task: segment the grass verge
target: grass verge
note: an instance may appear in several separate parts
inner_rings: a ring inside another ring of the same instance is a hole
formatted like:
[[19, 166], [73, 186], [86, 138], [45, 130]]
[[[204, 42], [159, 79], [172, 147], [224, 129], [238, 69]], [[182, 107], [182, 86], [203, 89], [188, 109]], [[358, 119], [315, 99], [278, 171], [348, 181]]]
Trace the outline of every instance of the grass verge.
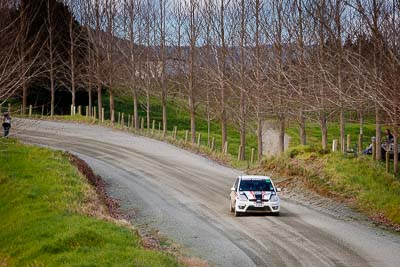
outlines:
[[0, 146], [0, 266], [178, 266], [179, 264], [173, 256], [162, 252], [144, 249], [141, 245], [137, 232], [131, 228], [110, 219], [106, 220], [106, 213], [102, 219], [88, 215], [91, 204], [96, 197], [96, 193], [81, 174], [69, 162], [68, 157], [61, 152], [53, 151], [47, 149], [24, 145], [13, 140], [2, 140]]

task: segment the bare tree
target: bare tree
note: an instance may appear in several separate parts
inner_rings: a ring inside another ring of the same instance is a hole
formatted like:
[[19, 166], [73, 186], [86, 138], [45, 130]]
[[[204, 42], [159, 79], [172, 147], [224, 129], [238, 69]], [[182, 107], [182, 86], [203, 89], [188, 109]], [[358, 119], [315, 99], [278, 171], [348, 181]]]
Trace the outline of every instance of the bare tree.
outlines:
[[159, 5], [160, 19], [159, 23], [160, 41], [161, 75], [161, 96], [162, 110], [163, 130], [163, 134], [165, 137], [167, 130], [167, 95], [168, 91], [166, 77], [166, 13], [167, 9], [166, 8], [166, 4], [167, 0], [159, 0]]
[[40, 70], [36, 68], [40, 56], [44, 48], [37, 36], [28, 40], [28, 34], [30, 25], [30, 21], [27, 15], [28, 9], [32, 11], [31, 7], [24, 1], [19, 7], [19, 1], [7, 1], [0, 4], [0, 47], [0, 105], [9, 99], [9, 97], [15, 96], [18, 91], [22, 88], [24, 102], [26, 107], [27, 86], [28, 82], [32, 80], [38, 76]]

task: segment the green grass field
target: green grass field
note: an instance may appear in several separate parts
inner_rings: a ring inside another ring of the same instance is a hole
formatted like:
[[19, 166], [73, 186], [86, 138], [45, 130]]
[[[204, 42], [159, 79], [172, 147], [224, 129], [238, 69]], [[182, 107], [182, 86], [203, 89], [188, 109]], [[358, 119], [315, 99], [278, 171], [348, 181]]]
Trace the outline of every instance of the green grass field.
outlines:
[[[306, 126], [307, 144], [314, 146], [321, 146], [321, 137], [322, 135], [319, 124], [314, 122], [307, 122]], [[360, 128], [358, 123], [346, 123], [346, 136], [348, 133], [351, 137], [352, 148], [358, 143], [358, 141]], [[372, 136], [375, 136], [375, 125], [369, 122], [364, 124], [363, 129], [363, 140], [364, 148], [370, 144]], [[329, 122], [328, 125], [328, 144], [332, 144], [333, 139], [340, 140], [340, 126], [338, 122]], [[299, 133], [299, 127], [295, 124], [291, 124], [287, 129], [287, 133], [292, 137], [291, 141], [290, 146], [295, 147], [300, 144]]]
[[[168, 125], [168, 130], [172, 131], [174, 126], [178, 126], [178, 136], [184, 139], [185, 130], [190, 130], [190, 116], [188, 111], [186, 102], [179, 99], [172, 99], [167, 102]], [[237, 155], [240, 143], [240, 135], [235, 123], [231, 121], [228, 127], [228, 131], [229, 153], [233, 155]], [[312, 122], [307, 122], [306, 127], [308, 145], [317, 146], [321, 146], [321, 131], [318, 123]], [[115, 111], [127, 114], [133, 114], [133, 100], [129, 97], [117, 97], [115, 99]], [[197, 131], [202, 135], [202, 144], [207, 145], [207, 122], [204, 115], [204, 111], [199, 107], [196, 119], [196, 125]], [[156, 98], [151, 98], [150, 104], [151, 108], [150, 116], [151, 120], [156, 120], [156, 128], [158, 128], [158, 123], [162, 121], [162, 109], [161, 102]], [[292, 122], [288, 122], [286, 132], [291, 138], [290, 146], [294, 147], [300, 144], [298, 124]], [[375, 136], [375, 126], [370, 120], [366, 120], [363, 128], [364, 132], [363, 139], [364, 148], [369, 144], [372, 136]], [[359, 123], [346, 123], [346, 135], [350, 134], [353, 148], [357, 144], [359, 132]], [[217, 119], [211, 122], [211, 137], [215, 137], [216, 148], [221, 150], [221, 127]], [[330, 145], [333, 139], [339, 139], [340, 135], [339, 122], [333, 121], [328, 123], [328, 141]], [[248, 130], [246, 138], [247, 143], [246, 152], [246, 157], [250, 158], [251, 148], [257, 149], [257, 141], [255, 131]], [[109, 119], [109, 98], [105, 96], [103, 102], [105, 109], [105, 116]], [[139, 116], [144, 119], [146, 128], [146, 113], [144, 105], [139, 105]], [[140, 99], [141, 104], [145, 102], [145, 99]]]
[[[190, 130], [190, 115], [186, 107], [186, 103], [178, 99], [170, 99], [167, 104], [168, 126], [168, 130], [172, 131], [175, 125], [178, 129], [177, 137], [184, 139], [185, 134], [185, 130]], [[240, 144], [240, 137], [238, 129], [231, 122], [228, 128], [228, 152], [233, 155], [237, 155]], [[196, 119], [196, 134], [201, 133], [201, 145], [207, 145], [207, 130], [208, 132], [207, 121], [200, 107]], [[115, 105], [116, 117], [119, 112], [124, 112], [126, 118], [126, 114], [133, 114], [133, 100], [129, 97], [121, 97], [117, 96], [115, 99]], [[162, 122], [162, 106], [159, 99], [152, 97], [150, 107], [151, 105], [150, 113], [151, 121], [156, 120], [156, 129], [158, 129], [159, 122]], [[215, 148], [220, 151], [222, 147], [221, 134], [221, 128], [220, 124], [217, 120], [211, 121], [210, 130], [211, 133], [210, 138], [215, 137]], [[255, 133], [249, 130], [247, 133], [247, 138], [246, 157], [250, 159], [251, 147], [257, 149], [257, 141]], [[143, 105], [139, 105], [139, 117], [144, 119], [145, 127], [146, 128], [146, 112], [144, 104], [145, 99], [141, 98], [140, 101]], [[103, 100], [103, 104], [105, 109], [105, 115], [106, 119], [109, 118], [109, 99], [106, 95]]]
[[135, 231], [126, 227], [85, 215], [83, 211], [93, 191], [85, 180], [69, 162], [68, 157], [61, 152], [57, 152], [42, 148], [24, 145], [12, 140], [1, 140], [0, 146], [0, 266], [178, 266], [175, 258], [164, 253], [145, 249], [141, 247], [139, 237]]

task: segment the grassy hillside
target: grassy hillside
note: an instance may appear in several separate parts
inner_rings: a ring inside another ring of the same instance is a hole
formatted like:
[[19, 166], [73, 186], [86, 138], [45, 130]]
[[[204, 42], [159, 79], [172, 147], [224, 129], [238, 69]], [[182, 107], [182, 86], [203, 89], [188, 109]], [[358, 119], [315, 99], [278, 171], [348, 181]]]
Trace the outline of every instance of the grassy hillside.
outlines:
[[292, 177], [300, 179], [310, 188], [324, 195], [338, 199], [361, 211], [380, 223], [391, 225], [400, 230], [400, 180], [393, 175], [385, 172], [385, 165], [381, 162], [374, 161], [368, 156], [364, 156], [353, 158], [349, 158], [344, 156], [340, 153], [321, 154], [318, 149], [308, 146], [299, 146], [289, 150], [289, 151], [280, 157], [272, 158], [264, 162], [258, 172], [266, 172], [274, 170], [281, 175]]
[[[171, 132], [173, 127], [177, 126], [179, 131], [178, 136], [183, 138], [186, 129], [190, 129], [190, 115], [187, 109], [187, 105], [182, 99], [170, 99], [167, 104], [168, 124], [168, 128]], [[240, 142], [240, 137], [238, 129], [234, 122], [230, 122], [228, 128], [229, 153], [233, 155], [237, 155]], [[309, 145], [318, 146], [321, 144], [321, 131], [318, 123], [312, 122], [308, 122], [306, 127], [307, 137], [307, 142]], [[123, 112], [126, 114], [133, 114], [133, 103], [131, 97], [116, 97], [115, 102], [116, 112]], [[202, 143], [207, 145], [207, 123], [204, 112], [200, 107], [196, 118], [196, 130], [202, 134]], [[162, 121], [162, 109], [161, 102], [156, 98], [151, 98], [151, 110], [150, 114], [151, 120], [156, 120], [156, 128], [158, 128], [158, 123]], [[300, 144], [298, 125], [290, 121], [287, 126], [287, 134], [291, 136], [291, 141], [290, 146], [294, 147]], [[346, 133], [351, 135], [352, 148], [358, 143], [359, 127], [359, 123], [346, 123]], [[217, 148], [221, 150], [221, 127], [217, 119], [211, 122], [211, 136], [215, 138]], [[330, 145], [333, 139], [339, 139], [340, 135], [339, 122], [330, 122], [328, 125], [328, 141]], [[246, 154], [247, 158], [249, 158], [252, 146], [257, 152], [257, 144], [256, 133], [249, 129], [246, 138], [247, 143]], [[375, 135], [375, 125], [367, 121], [363, 128], [364, 132], [363, 141], [365, 147], [370, 143], [371, 137]], [[143, 104], [139, 106], [139, 116], [144, 119], [146, 128], [146, 121], [145, 100], [144, 98], [139, 101]], [[103, 101], [106, 118], [109, 118], [109, 98], [105, 97]]]
[[[185, 130], [190, 130], [190, 115], [186, 107], [186, 103], [179, 99], [170, 99], [167, 104], [168, 124], [168, 130], [172, 131], [174, 126], [178, 126], [178, 135], [180, 138], [184, 138]], [[237, 155], [240, 143], [240, 137], [238, 129], [231, 124], [228, 127], [228, 152], [233, 155]], [[202, 111], [199, 109], [198, 115], [196, 117], [196, 129], [197, 133], [201, 133], [201, 142], [203, 145], [207, 145], [207, 132], [208, 130], [207, 121]], [[126, 114], [133, 114], [133, 100], [129, 97], [115, 97], [115, 108], [116, 112], [123, 112]], [[158, 130], [158, 123], [162, 121], [162, 106], [160, 100], [156, 98], [151, 98], [151, 105], [150, 113], [151, 121], [156, 119], [156, 127]], [[211, 122], [211, 138], [215, 137], [215, 145], [216, 149], [221, 150], [221, 127], [219, 122], [215, 120]], [[255, 133], [248, 129], [247, 136], [247, 143], [246, 154], [247, 158], [250, 158], [251, 148], [257, 149], [257, 141]], [[139, 106], [139, 117], [144, 119], [146, 128], [146, 118], [145, 99], [143, 98], [139, 101], [143, 104]], [[109, 118], [109, 97], [104, 97], [103, 102], [105, 109], [105, 114], [106, 118]]]
[[[308, 122], [306, 125], [307, 145], [321, 145], [321, 136], [322, 136], [319, 124], [314, 122]], [[332, 144], [333, 139], [340, 140], [340, 126], [338, 122], [329, 122], [328, 125], [328, 144]], [[353, 147], [358, 143], [359, 129], [359, 123], [346, 123], [346, 135], [349, 134], [351, 135], [351, 142]], [[363, 129], [364, 132], [363, 137], [363, 143], [365, 147], [371, 142], [371, 137], [375, 135], [375, 125], [372, 123], [365, 123]], [[291, 147], [295, 147], [300, 144], [299, 131], [299, 127], [295, 124], [291, 124], [287, 129], [287, 133], [292, 137], [291, 142]]]
[[107, 221], [102, 220], [86, 215], [91, 200], [94, 196], [94, 192], [85, 180], [69, 162], [68, 158], [60, 152], [56, 152], [46, 149], [23, 145], [11, 140], [2, 141], [0, 145], [0, 266], [172, 266], [179, 265], [174, 258], [163, 253], [144, 249], [140, 246], [140, 240], [136, 232], [129, 228]]

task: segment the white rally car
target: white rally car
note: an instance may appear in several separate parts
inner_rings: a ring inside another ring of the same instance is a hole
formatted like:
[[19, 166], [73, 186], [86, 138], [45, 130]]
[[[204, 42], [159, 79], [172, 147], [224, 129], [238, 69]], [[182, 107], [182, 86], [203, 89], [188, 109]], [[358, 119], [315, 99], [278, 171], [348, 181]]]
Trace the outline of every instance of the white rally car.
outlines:
[[280, 200], [278, 194], [280, 192], [280, 188], [275, 187], [270, 177], [266, 176], [252, 176], [248, 175], [246, 176], [241, 176], [237, 177], [233, 186], [231, 189], [230, 198], [230, 211], [234, 212], [235, 216], [239, 216], [242, 213], [250, 213], [256, 212], [271, 213], [279, 216], [280, 208]]

